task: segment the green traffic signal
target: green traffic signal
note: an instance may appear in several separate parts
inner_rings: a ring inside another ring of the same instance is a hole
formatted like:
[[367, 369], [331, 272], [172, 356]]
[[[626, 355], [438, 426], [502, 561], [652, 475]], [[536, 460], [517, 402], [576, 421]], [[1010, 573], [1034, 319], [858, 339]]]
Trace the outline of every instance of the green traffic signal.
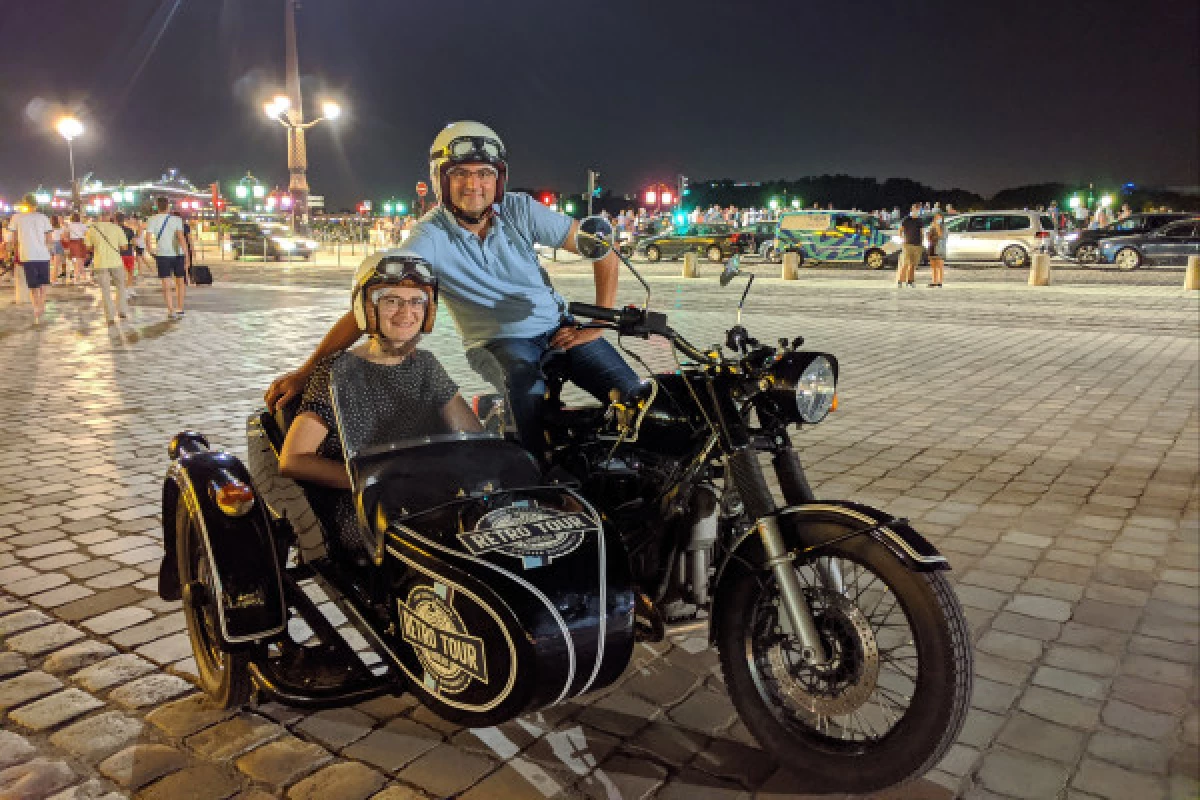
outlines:
[[575, 204], [571, 201], [565, 202], [564, 208], [565, 212], [569, 214], [574, 213], [575, 209]]

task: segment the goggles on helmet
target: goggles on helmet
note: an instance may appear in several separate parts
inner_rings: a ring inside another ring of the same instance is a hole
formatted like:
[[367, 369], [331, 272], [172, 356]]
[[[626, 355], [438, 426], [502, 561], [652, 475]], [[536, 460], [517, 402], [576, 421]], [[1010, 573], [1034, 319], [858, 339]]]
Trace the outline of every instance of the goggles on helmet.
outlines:
[[434, 275], [426, 263], [406, 258], [393, 260], [384, 258], [375, 268], [376, 274], [390, 279], [401, 280], [407, 279], [426, 284], [435, 283]]
[[444, 158], [454, 162], [478, 161], [489, 163], [506, 160], [506, 153], [502, 145], [497, 141], [488, 137], [472, 136], [465, 136], [453, 139], [442, 149], [434, 151], [430, 154], [431, 159]]

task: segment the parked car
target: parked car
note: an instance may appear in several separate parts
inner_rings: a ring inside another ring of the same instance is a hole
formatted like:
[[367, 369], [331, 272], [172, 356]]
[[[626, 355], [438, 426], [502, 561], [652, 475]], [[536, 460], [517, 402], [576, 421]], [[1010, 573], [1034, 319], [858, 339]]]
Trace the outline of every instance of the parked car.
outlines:
[[1056, 233], [1054, 221], [1050, 213], [1022, 210], [1006, 210], [966, 213], [948, 218], [946, 222], [947, 239], [946, 246], [948, 261], [999, 261], [1009, 268], [1027, 267], [1033, 254], [1053, 250]]
[[1074, 231], [1069, 232], [1060, 237], [1059, 254], [1065, 257], [1077, 259], [1080, 264], [1092, 264], [1100, 261], [1098, 242], [1102, 239], [1138, 235], [1152, 231], [1172, 222], [1189, 219], [1192, 215], [1185, 213], [1136, 213], [1125, 219], [1115, 221], [1103, 228]]
[[799, 253], [801, 262], [845, 262], [862, 263], [873, 269], [881, 268], [901, 248], [891, 233], [881, 228], [876, 218], [864, 212], [852, 211], [808, 209], [783, 214], [780, 219], [776, 238], [769, 247], [765, 257], [772, 261], [780, 261], [785, 252]]
[[778, 221], [759, 221], [737, 229], [734, 241], [742, 254], [757, 254], [765, 257], [767, 249], [772, 240], [776, 238], [778, 226]]
[[234, 224], [224, 245], [235, 260], [245, 257], [255, 257], [271, 260], [310, 259], [317, 248], [318, 242], [309, 238], [298, 236], [284, 226], [256, 222], [242, 221]]
[[1156, 230], [1140, 234], [1101, 239], [1098, 243], [1100, 258], [1106, 263], [1114, 264], [1122, 269], [1135, 269], [1144, 265], [1175, 265], [1186, 264], [1189, 255], [1200, 255], [1200, 218], [1190, 218], [1168, 224]]
[[703, 253], [711, 262], [720, 262], [726, 260], [739, 251], [734, 242], [734, 232], [731, 225], [715, 224], [706, 224], [689, 225], [677, 231], [648, 237], [637, 242], [635, 253], [645, 257], [648, 261], [656, 262], [664, 258], [677, 258], [688, 252]]

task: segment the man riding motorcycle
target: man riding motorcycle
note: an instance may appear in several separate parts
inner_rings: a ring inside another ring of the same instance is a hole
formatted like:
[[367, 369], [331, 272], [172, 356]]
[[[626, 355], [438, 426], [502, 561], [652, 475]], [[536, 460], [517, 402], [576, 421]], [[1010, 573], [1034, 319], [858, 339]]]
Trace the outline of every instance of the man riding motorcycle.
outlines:
[[[567, 302], [555, 291], [538, 260], [534, 243], [575, 252], [576, 221], [542, 205], [526, 194], [506, 192], [508, 170], [506, 149], [494, 131], [478, 122], [463, 121], [450, 124], [436, 136], [430, 151], [430, 180], [439, 204], [417, 223], [399, 252], [420, 257], [432, 265], [449, 311], [461, 335], [472, 367], [490, 382], [505, 390], [522, 444], [540, 458], [546, 448], [541, 420], [545, 389], [544, 361], [549, 351], [564, 350], [564, 376], [604, 402], [613, 388], [629, 394], [639, 386], [639, 378], [598, 330], [577, 330], [567, 317]], [[361, 334], [352, 314], [347, 314], [333, 326], [303, 367], [276, 380], [266, 392], [266, 402], [272, 408], [301, 392], [310, 373], [323, 357], [352, 345]], [[595, 304], [612, 308], [616, 299], [619, 259], [612, 252], [594, 264]]]

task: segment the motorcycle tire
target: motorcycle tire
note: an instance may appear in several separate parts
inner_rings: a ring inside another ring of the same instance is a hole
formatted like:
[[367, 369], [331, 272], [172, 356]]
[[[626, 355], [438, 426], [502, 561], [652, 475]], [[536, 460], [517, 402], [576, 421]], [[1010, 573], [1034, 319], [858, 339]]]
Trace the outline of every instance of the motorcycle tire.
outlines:
[[[814, 793], [869, 793], [916, 779], [938, 763], [958, 737], [969, 706], [972, 683], [972, 660], [968, 628], [961, 608], [946, 578], [940, 572], [914, 573], [871, 538], [851, 538], [819, 551], [820, 560], [832, 558], [874, 577], [885, 587], [876, 591], [882, 599], [892, 594], [914, 644], [901, 644], [888, 650], [915, 649], [917, 661], [913, 690], [906, 708], [882, 735], [865, 741], [850, 741], [832, 736], [836, 715], [816, 715], [816, 726], [786, 709], [777, 679], [763, 670], [763, 640], [759, 612], [774, 604], [776, 617], [781, 613], [773, 574], [746, 568], [728, 576], [717, 605], [717, 643], [727, 690], [744, 723], [767, 752], [802, 778]], [[857, 609], [846, 593], [818, 587], [810, 589], [832, 600], [819, 615], [818, 605], [810, 602], [827, 648], [836, 654], [831, 673], [855, 676], [860, 682], [870, 669], [850, 663], [870, 649], [833, 645], [847, 640], [853, 645], [859, 629], [836, 618], [854, 613], [832, 608], [835, 602]], [[857, 714], [865, 721], [872, 710], [866, 702], [877, 690], [881, 699], [894, 704], [877, 682], [871, 684], [869, 695], [840, 717], [853, 723]], [[819, 539], [828, 541], [851, 532], [841, 525], [825, 523]], [[786, 677], [797, 684], [796, 671], [810, 679], [817, 675], [815, 667], [786, 665]], [[837, 704], [838, 696], [815, 693], [813, 702]], [[777, 626], [766, 638], [788, 638]], [[877, 649], [875, 682], [883, 669]], [[862, 689], [851, 684], [842, 697]], [[813, 562], [797, 565], [798, 572]], [[809, 714], [815, 706], [801, 709]]]
[[[208, 707], [225, 710], [241, 707], [249, 700], [253, 689], [252, 679], [249, 673], [250, 650], [231, 651], [224, 649], [216, 633], [217, 613], [212, 605], [215, 594], [211, 578], [213, 567], [199, 533], [199, 528], [181, 497], [177, 503], [176, 527], [178, 562], [181, 585], [185, 587], [183, 599], [184, 615], [196, 665], [199, 685], [206, 695]], [[204, 586], [203, 592], [195, 594], [187, 588], [195, 583]]]

